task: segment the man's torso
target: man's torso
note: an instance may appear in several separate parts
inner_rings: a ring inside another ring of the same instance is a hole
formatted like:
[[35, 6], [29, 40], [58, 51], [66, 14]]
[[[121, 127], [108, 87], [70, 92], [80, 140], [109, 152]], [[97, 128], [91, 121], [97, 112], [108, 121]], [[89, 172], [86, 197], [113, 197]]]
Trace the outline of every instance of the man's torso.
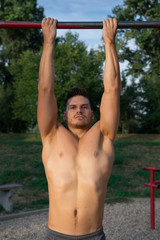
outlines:
[[55, 134], [48, 136], [44, 143], [42, 157], [48, 182], [49, 198], [49, 220], [48, 227], [58, 232], [59, 232], [71, 235], [82, 235], [97, 231], [102, 227], [104, 204], [108, 182], [112, 167], [114, 158], [114, 153], [113, 144], [109, 138], [103, 136], [100, 131], [99, 122], [98, 122], [79, 140], [59, 123]]

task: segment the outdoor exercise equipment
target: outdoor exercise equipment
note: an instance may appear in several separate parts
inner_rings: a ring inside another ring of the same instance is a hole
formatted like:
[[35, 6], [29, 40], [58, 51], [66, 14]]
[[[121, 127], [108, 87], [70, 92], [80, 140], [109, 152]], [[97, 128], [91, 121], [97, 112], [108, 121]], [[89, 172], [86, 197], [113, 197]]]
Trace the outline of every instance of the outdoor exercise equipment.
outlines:
[[155, 229], [155, 196], [154, 198], [155, 192], [155, 188], [160, 188], [160, 180], [154, 180], [154, 173], [157, 172], [155, 171], [160, 172], [160, 168], [150, 167], [142, 167], [143, 170], [149, 170], [150, 172], [150, 183], [145, 183], [145, 186], [150, 187], [150, 219], [151, 229]]
[[[96, 22], [63, 22], [59, 21], [61, 22], [57, 22], [57, 28], [60, 29], [101, 29], [103, 28], [103, 24], [102, 21]], [[129, 21], [119, 21], [118, 24], [118, 28], [121, 29], [129, 29], [148, 28], [160, 28], [160, 21], [137, 21], [133, 22]], [[41, 29], [42, 27], [40, 22], [32, 22], [14, 21], [0, 21], [0, 28], [30, 28]]]

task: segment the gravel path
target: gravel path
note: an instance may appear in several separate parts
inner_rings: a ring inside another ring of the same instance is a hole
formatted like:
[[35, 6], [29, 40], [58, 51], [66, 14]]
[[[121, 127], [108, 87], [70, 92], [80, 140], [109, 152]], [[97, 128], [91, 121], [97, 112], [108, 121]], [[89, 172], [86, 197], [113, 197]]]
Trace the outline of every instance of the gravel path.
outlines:
[[[156, 199], [155, 204], [156, 211], [155, 218], [155, 230], [150, 230], [150, 199], [132, 199], [131, 203], [117, 203], [112, 205], [110, 204], [105, 205], [103, 225], [107, 240], [160, 240], [160, 199]], [[7, 220], [1, 220], [0, 225], [0, 240], [43, 240], [44, 237], [48, 219], [48, 212], [42, 212], [44, 213], [35, 214], [28, 216]]]

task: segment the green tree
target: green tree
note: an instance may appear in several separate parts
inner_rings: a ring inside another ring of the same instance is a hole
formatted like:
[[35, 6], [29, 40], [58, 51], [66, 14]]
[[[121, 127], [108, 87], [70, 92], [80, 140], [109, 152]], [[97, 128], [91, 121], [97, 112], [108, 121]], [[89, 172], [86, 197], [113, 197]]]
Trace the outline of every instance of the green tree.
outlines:
[[[139, 97], [140, 99], [137, 89], [137, 85], [133, 77], [130, 81], [130, 82], [129, 86], [127, 83], [127, 79], [123, 71], [122, 73], [121, 79], [122, 83], [122, 92], [120, 100], [120, 121], [119, 130], [121, 133], [130, 132], [129, 125], [130, 127], [130, 120], [136, 119], [138, 121], [139, 108], [139, 104], [138, 104], [140, 100]], [[133, 121], [132, 122], [133, 124]]]
[[10, 131], [17, 132], [22, 132], [25, 128], [26, 130], [26, 122], [24, 121], [19, 120], [18, 122], [14, 119], [12, 119], [12, 108], [10, 103], [12, 102], [13, 98], [13, 92], [11, 88], [9, 87], [6, 89], [5, 90], [3, 86], [0, 86], [0, 110], [1, 108], [0, 117], [0, 128], [1, 132], [12, 132]]
[[[1, 75], [0, 84], [5, 86], [12, 81], [12, 76], [8, 73], [7, 68], [10, 63], [11, 59], [17, 59], [22, 52], [28, 49], [37, 52], [42, 44], [42, 35], [40, 30], [38, 29], [0, 29], [0, 51]], [[8, 21], [41, 21], [43, 17], [43, 7], [37, 7], [37, 0], [0, 0], [0, 19]]]
[[[15, 126], [23, 126], [22, 128], [24, 129], [25, 124], [21, 124], [21, 120], [15, 119], [15, 114], [13, 117], [12, 109], [11, 105], [15, 98], [13, 88], [13, 80], [16, 76], [13, 75], [9, 70], [12, 61], [16, 61], [20, 58], [20, 54], [21, 54], [28, 49], [32, 51], [38, 55], [40, 47], [42, 44], [42, 34], [40, 30], [36, 29], [0, 29], [0, 89], [1, 87], [0, 94], [0, 98], [4, 97], [3, 102], [7, 101], [7, 106], [3, 105], [0, 109], [0, 115], [4, 115], [1, 119], [0, 131], [4, 131], [4, 126], [6, 127], [6, 131], [15, 131]], [[37, 6], [37, 0], [0, 0], [0, 19], [8, 21], [41, 21], [44, 16], [43, 13], [43, 8]], [[9, 99], [12, 99], [12, 101], [8, 102]]]
[[34, 128], [32, 127], [36, 124], [37, 118], [37, 112], [38, 84], [38, 73], [40, 58], [40, 54], [35, 54], [32, 50], [28, 50], [22, 53], [17, 61], [14, 60], [13, 59], [9, 68], [10, 72], [13, 76], [15, 76], [13, 83], [14, 95], [14, 102], [12, 103], [12, 107], [14, 115], [14, 119], [17, 119], [26, 122], [29, 127]]
[[[135, 79], [139, 79], [139, 84], [136, 86], [140, 97], [142, 102], [138, 102], [139, 108], [139, 117], [141, 118], [142, 126], [142, 131], [149, 132], [159, 132], [160, 126], [158, 119], [160, 115], [160, 86], [159, 82], [160, 68], [160, 46], [159, 42], [160, 36], [160, 31], [157, 29], [131, 29], [129, 30], [124, 30], [118, 31], [117, 35], [119, 46], [118, 45], [119, 54], [119, 58], [122, 62], [127, 59], [129, 63], [127, 68], [125, 72], [125, 77], [131, 76]], [[160, 16], [160, 5], [158, 0], [138, 0], [140, 1], [132, 0], [125, 0], [123, 6], [117, 6], [113, 9], [113, 13], [116, 18], [120, 21], [150, 21], [159, 20]]]
[[159, 122], [160, 116], [160, 74], [158, 75], [153, 70], [151, 73], [141, 78], [140, 85], [139, 83], [140, 86], [143, 90], [142, 94], [144, 99], [141, 105], [144, 110], [144, 114], [141, 116], [142, 126], [142, 130], [143, 132], [154, 133], [160, 133], [160, 120]]

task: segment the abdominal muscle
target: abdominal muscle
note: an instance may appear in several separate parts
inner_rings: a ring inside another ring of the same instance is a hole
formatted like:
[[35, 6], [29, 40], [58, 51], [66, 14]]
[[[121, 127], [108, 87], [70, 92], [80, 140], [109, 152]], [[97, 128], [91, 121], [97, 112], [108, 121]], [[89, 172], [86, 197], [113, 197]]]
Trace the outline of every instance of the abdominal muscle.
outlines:
[[57, 189], [53, 189], [53, 184], [49, 191], [49, 197], [50, 195], [49, 203], [50, 201], [49, 210], [49, 218], [48, 227], [58, 232], [71, 235], [82, 235], [94, 232], [102, 228], [102, 224], [103, 216], [105, 194], [96, 191], [94, 186], [87, 184], [83, 182], [79, 182], [77, 188], [74, 186], [75, 184], [62, 187]]
[[48, 182], [49, 198], [49, 216], [48, 227], [53, 230], [66, 234], [71, 235], [82, 235], [94, 232], [102, 228], [103, 213], [107, 182], [106, 184], [106, 178], [96, 166], [96, 170], [83, 168], [81, 169], [75, 168], [76, 165], [68, 164], [62, 168], [57, 164], [53, 166], [52, 164], [48, 164], [48, 167], [45, 167], [46, 174]]

